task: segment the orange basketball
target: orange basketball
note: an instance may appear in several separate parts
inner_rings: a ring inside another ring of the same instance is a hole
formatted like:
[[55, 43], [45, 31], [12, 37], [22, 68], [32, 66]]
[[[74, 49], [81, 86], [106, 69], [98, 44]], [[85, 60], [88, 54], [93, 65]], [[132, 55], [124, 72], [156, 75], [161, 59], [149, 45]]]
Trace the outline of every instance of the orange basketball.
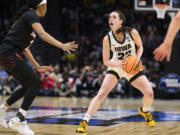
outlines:
[[126, 58], [123, 60], [124, 65], [125, 63], [123, 70], [130, 74], [134, 75], [135, 74], [139, 72], [142, 68], [142, 63], [140, 59], [138, 57], [134, 56], [130, 56]]

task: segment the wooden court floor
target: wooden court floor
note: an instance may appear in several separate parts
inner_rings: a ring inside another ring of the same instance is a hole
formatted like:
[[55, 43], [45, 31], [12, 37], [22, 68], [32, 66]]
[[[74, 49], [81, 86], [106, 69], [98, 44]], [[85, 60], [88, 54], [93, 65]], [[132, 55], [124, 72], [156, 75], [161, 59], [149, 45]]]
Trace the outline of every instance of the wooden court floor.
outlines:
[[[100, 109], [101, 111], [94, 119], [103, 119], [98, 122], [106, 121], [104, 122], [111, 121], [111, 116], [113, 120], [117, 119], [117, 122], [121, 122], [115, 126], [114, 125], [104, 126], [98, 126], [94, 125], [92, 126], [88, 126], [87, 135], [180, 135], [180, 101], [176, 100], [155, 100], [152, 108], [152, 112], [156, 112], [158, 122], [156, 122], [156, 127], [152, 128], [148, 127], [144, 122], [138, 120], [139, 116], [138, 116], [136, 111], [141, 105], [141, 99], [107, 99], [102, 105]], [[33, 122], [29, 124], [31, 128], [35, 131], [36, 135], [76, 135], [75, 132], [77, 125], [72, 122], [68, 123], [65, 121], [73, 118], [77, 116], [77, 117], [81, 118], [85, 111], [83, 110], [79, 116], [75, 110], [75, 113], [72, 111], [77, 109], [66, 109], [69, 108], [87, 108], [91, 99], [85, 98], [65, 98], [43, 97], [37, 97], [32, 106], [36, 106], [30, 112], [29, 117], [35, 118], [36, 116], [40, 117], [44, 119], [51, 115], [51, 121], [52, 119], [52, 114], [48, 114], [48, 110], [52, 110], [49, 112], [58, 114], [59, 108], [65, 108], [61, 110], [69, 113], [68, 117], [64, 115], [65, 116], [60, 116], [61, 119], [59, 120], [60, 124], [53, 123], [53, 124], [47, 122], [41, 123], [36, 122], [38, 121], [42, 121], [42, 119], [36, 119], [37, 121], [33, 123]], [[20, 135], [9, 128], [7, 129], [0, 127], [0, 135]], [[15, 104], [12, 108], [19, 107], [22, 100]], [[4, 102], [7, 97], [0, 97], [0, 103]], [[123, 114], [126, 118], [119, 119]], [[11, 110], [7, 112], [11, 114]], [[56, 110], [55, 112], [53, 109], [54, 107]], [[54, 116], [59, 118], [58, 115]], [[62, 120], [65, 124], [61, 123]], [[42, 106], [42, 109], [38, 108]], [[12, 117], [11, 115], [6, 117]], [[123, 122], [120, 121], [123, 120]]]

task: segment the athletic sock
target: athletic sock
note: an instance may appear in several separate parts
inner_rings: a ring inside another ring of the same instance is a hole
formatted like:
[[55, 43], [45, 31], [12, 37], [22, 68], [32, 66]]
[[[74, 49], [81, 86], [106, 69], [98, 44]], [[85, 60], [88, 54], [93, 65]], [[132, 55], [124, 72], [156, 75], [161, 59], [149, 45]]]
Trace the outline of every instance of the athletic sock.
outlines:
[[25, 116], [26, 118], [27, 111], [25, 111], [25, 110], [20, 108], [18, 113], [17, 114], [18, 119], [19, 118], [21, 122], [24, 121], [25, 121]]
[[144, 112], [148, 112], [150, 109], [150, 107], [144, 106], [142, 108], [143, 113]]
[[26, 117], [27, 111], [21, 108], [20, 107], [19, 112], [25, 117]]
[[90, 115], [86, 113], [84, 116], [83, 120], [87, 121], [87, 124], [91, 118], [91, 116]]

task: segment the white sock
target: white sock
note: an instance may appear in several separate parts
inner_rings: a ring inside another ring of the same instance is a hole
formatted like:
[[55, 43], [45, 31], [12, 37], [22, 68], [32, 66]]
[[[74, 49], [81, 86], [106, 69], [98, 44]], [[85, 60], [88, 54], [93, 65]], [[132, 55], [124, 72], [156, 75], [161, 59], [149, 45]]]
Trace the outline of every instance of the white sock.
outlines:
[[144, 112], [148, 112], [150, 109], [150, 107], [144, 106], [143, 105], [142, 111]]
[[86, 120], [87, 122], [88, 123], [91, 118], [91, 115], [90, 115], [86, 113], [84, 116], [83, 120]]
[[23, 109], [20, 108], [19, 111], [24, 117], [26, 117], [27, 111]]
[[8, 107], [6, 107], [3, 103], [1, 106], [0, 104], [0, 109], [5, 110], [3, 111], [7, 111]]

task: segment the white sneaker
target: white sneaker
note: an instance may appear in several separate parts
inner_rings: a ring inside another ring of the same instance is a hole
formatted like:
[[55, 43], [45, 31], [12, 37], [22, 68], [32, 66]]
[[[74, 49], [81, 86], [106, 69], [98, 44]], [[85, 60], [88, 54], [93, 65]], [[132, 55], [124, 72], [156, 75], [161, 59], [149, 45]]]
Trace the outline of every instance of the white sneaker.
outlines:
[[0, 109], [0, 125], [4, 127], [4, 128], [8, 128], [7, 122], [6, 122], [4, 118], [6, 117], [4, 117], [5, 113], [5, 110]]
[[12, 118], [9, 122], [9, 127], [14, 130], [15, 130], [21, 134], [24, 135], [35, 135], [33, 131], [28, 127], [30, 126], [28, 126], [26, 121], [20, 122], [19, 118], [17, 117]]

